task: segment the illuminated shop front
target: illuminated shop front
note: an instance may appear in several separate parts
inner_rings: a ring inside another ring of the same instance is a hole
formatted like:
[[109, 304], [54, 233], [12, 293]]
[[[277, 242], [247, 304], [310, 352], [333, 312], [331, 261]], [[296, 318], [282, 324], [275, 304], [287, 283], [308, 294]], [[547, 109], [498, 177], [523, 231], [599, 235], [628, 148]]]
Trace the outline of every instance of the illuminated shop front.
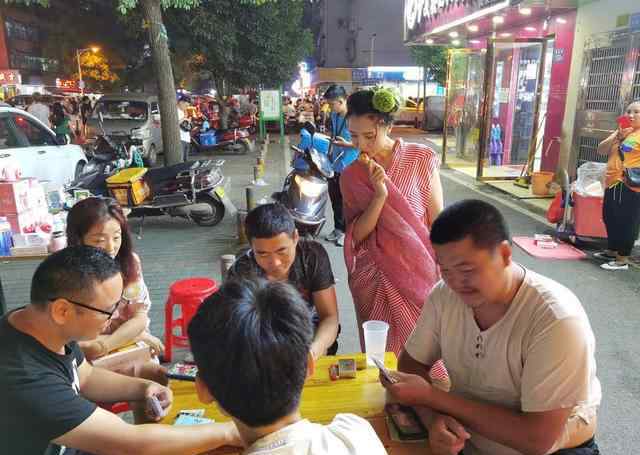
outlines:
[[561, 131], [565, 110], [577, 9], [570, 2], [550, 0], [544, 3], [485, 0], [406, 0], [405, 5], [405, 44], [410, 45], [440, 45], [455, 46], [449, 52], [446, 101], [446, 123], [443, 141], [443, 162], [483, 180], [509, 180], [541, 170], [555, 171], [560, 151]]

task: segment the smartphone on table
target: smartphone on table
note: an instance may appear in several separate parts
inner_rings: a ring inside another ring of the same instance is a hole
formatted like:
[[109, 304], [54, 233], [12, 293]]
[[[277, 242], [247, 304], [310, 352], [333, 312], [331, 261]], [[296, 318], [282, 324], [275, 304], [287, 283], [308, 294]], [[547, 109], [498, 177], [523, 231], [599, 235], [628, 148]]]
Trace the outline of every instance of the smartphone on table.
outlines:
[[177, 362], [169, 368], [167, 373], [167, 377], [171, 379], [191, 381], [195, 381], [198, 370], [197, 366], [195, 364], [184, 362]]

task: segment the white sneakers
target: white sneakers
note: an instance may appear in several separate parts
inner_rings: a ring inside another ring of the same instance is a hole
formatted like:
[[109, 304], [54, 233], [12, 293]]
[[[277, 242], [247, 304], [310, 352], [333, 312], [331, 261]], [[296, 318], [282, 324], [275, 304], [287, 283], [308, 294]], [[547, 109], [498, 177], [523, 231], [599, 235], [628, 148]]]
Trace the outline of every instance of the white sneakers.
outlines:
[[614, 271], [617, 270], [628, 270], [629, 268], [629, 264], [627, 263], [620, 263], [614, 260], [603, 264], [600, 266], [602, 269]]

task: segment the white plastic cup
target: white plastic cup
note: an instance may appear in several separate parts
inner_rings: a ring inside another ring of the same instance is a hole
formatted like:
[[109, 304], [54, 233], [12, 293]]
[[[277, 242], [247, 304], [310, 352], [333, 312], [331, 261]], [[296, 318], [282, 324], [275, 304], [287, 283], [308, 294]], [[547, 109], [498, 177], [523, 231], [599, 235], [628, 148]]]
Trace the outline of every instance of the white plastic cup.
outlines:
[[365, 348], [368, 366], [376, 366], [370, 358], [375, 357], [383, 363], [384, 362], [389, 324], [383, 321], [372, 320], [364, 322], [362, 326], [363, 327], [365, 343]]

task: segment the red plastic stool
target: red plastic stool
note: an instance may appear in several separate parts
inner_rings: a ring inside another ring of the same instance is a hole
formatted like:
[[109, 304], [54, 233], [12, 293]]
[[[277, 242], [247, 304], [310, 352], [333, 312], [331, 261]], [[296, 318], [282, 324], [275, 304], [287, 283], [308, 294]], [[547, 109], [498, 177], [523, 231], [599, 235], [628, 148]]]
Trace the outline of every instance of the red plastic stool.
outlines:
[[[169, 295], [165, 305], [165, 349], [164, 360], [171, 363], [173, 347], [188, 347], [187, 327], [202, 302], [209, 296], [218, 290], [218, 286], [215, 280], [207, 278], [192, 278], [188, 279], [180, 280], [171, 285]], [[174, 319], [174, 307], [179, 306], [182, 313], [180, 317]], [[174, 328], [180, 328], [180, 336], [174, 333]]]

